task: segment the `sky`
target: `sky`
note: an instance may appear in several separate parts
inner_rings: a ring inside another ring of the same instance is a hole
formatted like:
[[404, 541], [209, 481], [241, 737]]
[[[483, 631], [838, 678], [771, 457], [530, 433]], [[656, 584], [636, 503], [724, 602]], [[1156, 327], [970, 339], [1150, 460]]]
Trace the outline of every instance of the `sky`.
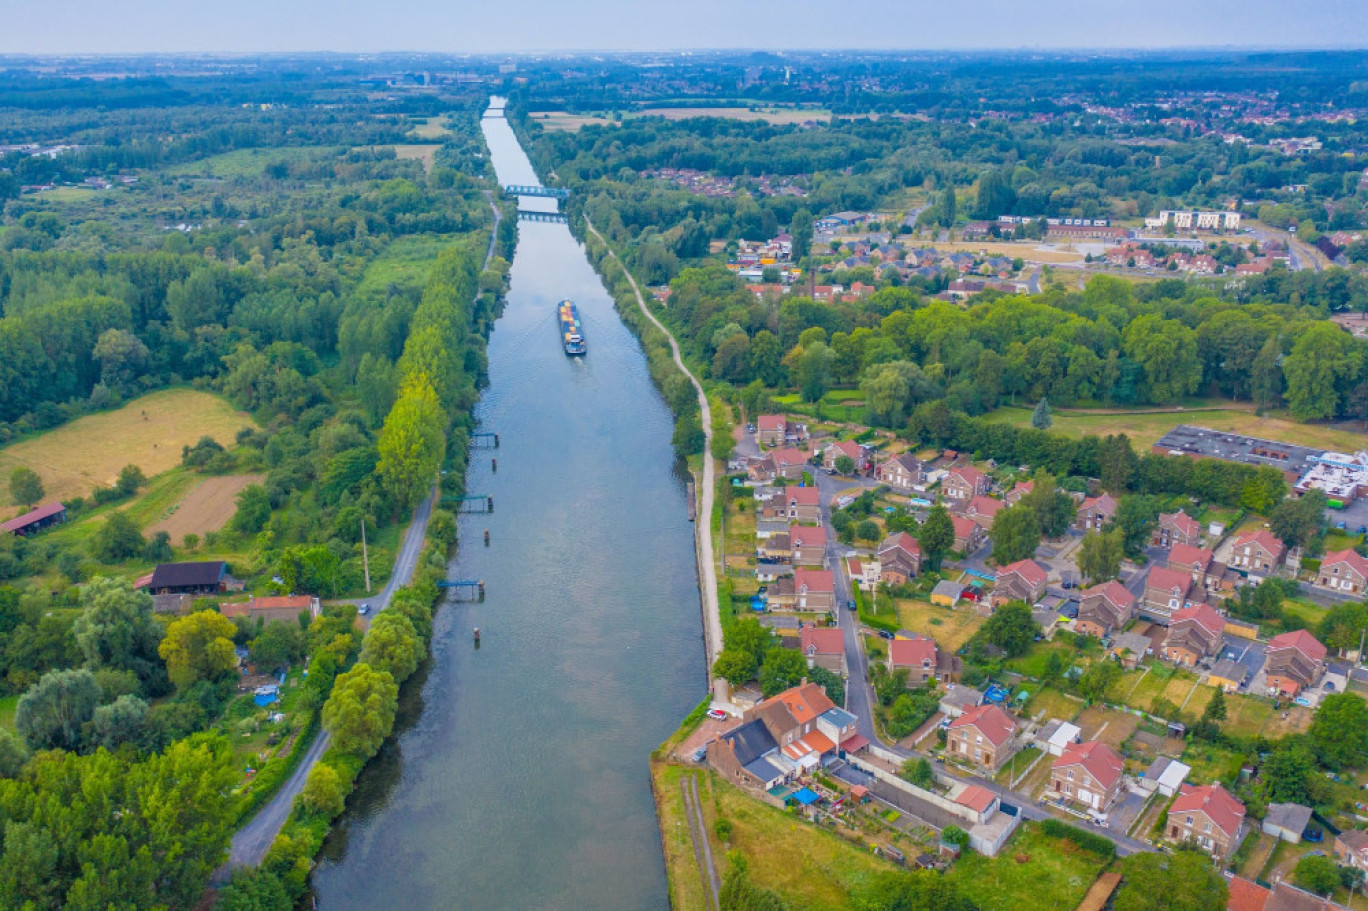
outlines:
[[232, 0], [226, 3], [163, 0], [54, 0], [50, 3], [0, 0], [0, 54], [337, 51], [341, 52], [424, 51], [458, 53], [599, 50], [609, 51], [753, 48], [760, 49], [942, 49], [1189, 48], [1194, 47], [1317, 48], [1368, 47], [1368, 0], [896, 0], [865, 4], [854, 0], [385, 0]]

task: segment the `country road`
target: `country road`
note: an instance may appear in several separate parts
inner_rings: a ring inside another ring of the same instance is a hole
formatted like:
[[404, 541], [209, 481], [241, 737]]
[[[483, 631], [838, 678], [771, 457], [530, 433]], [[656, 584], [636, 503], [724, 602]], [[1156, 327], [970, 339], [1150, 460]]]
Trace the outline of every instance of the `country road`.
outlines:
[[642, 312], [666, 337], [671, 347], [674, 362], [695, 387], [699, 403], [701, 420], [705, 437], [702, 480], [699, 486], [699, 505], [697, 510], [696, 535], [702, 597], [705, 619], [704, 631], [709, 676], [713, 663], [724, 646], [717, 592], [717, 579], [711, 525], [711, 518], [715, 493], [715, 467], [711, 452], [713, 432], [710, 405], [700, 382], [685, 365], [678, 343], [670, 332], [649, 310], [634, 278], [586, 215], [585, 222], [589, 231], [603, 243], [609, 255], [622, 269], [635, 295], [638, 305]]
[[[330, 740], [328, 732], [320, 730], [290, 777], [266, 805], [243, 827], [234, 834], [231, 842], [228, 863], [220, 874], [240, 866], [258, 866], [289, 817], [294, 801], [305, 785], [308, 775], [327, 750]], [[360, 618], [364, 627], [368, 628], [371, 616], [387, 608], [396, 591], [411, 581], [421, 555], [428, 525], [439, 492], [435, 487], [417, 507], [405, 533], [389, 579], [378, 595], [360, 600], [371, 608], [367, 615]], [[494, 254], [501, 215], [491, 193], [485, 191], [494, 219], [484, 267], [488, 266]]]

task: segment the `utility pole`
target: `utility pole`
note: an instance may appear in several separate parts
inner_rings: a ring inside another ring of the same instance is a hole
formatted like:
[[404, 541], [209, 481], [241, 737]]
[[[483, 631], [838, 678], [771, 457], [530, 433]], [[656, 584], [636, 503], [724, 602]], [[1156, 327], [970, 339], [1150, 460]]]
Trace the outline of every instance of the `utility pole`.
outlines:
[[371, 590], [371, 584], [369, 572], [368, 557], [368, 551], [366, 539], [365, 522], [364, 517], [361, 521], [361, 533], [363, 545], [363, 559], [364, 579], [367, 593], [370, 594]]

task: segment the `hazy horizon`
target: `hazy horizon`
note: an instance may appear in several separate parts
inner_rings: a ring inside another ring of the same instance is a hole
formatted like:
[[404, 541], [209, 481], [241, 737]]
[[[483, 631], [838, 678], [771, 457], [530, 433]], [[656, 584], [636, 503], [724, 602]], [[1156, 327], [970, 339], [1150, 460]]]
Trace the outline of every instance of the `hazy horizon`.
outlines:
[[371, 53], [524, 54], [769, 50], [776, 51], [1009, 51], [1346, 50], [1368, 46], [1368, 15], [1359, 0], [1323, 0], [1315, 8], [1292, 10], [1272, 0], [1212, 0], [1196, 6], [1179, 0], [1153, 0], [1142, 7], [1102, 9], [1078, 0], [1041, 0], [1027, 7], [1009, 0], [986, 0], [970, 11], [917, 0], [891, 8], [846, 10], [818, 0], [793, 0], [781, 6], [723, 0], [681, 0], [668, 6], [618, 0], [583, 0], [573, 3], [544, 0], [509, 0], [503, 4], [445, 6], [433, 0], [404, 0], [379, 7], [365, 0], [337, 0], [333, 3], [241, 0], [230, 13], [160, 0], [131, 0], [112, 6], [92, 0], [66, 0], [56, 10], [31, 4], [9, 11], [0, 47], [2, 55], [140, 54]]

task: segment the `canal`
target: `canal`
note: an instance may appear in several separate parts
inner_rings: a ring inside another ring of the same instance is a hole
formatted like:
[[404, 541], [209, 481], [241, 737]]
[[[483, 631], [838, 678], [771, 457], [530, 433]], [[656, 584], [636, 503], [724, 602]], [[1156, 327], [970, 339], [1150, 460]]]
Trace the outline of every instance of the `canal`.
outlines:
[[[460, 549], [451, 576], [485, 580], [488, 596], [482, 604], [447, 603], [437, 615], [430, 664], [405, 694], [399, 734], [364, 772], [346, 813], [339, 819], [313, 875], [314, 892], [322, 909], [429, 908], [668, 909], [666, 880], [648, 773], [648, 756], [704, 694], [704, 654], [691, 524], [686, 517], [685, 480], [671, 449], [672, 416], [650, 382], [644, 355], [565, 224], [523, 222], [506, 305], [488, 344], [490, 383], [476, 411], [484, 429], [500, 433], [501, 449], [473, 451], [467, 489], [495, 497], [494, 514], [462, 516]], [[501, 184], [536, 184], [536, 174], [505, 119], [487, 114], [483, 126]], [[560, 348], [553, 308], [563, 297], [576, 301], [585, 327], [588, 357], [569, 359]], [[554, 209], [554, 201], [523, 199], [523, 208]], [[472, 628], [481, 630], [481, 647], [472, 644]]]

